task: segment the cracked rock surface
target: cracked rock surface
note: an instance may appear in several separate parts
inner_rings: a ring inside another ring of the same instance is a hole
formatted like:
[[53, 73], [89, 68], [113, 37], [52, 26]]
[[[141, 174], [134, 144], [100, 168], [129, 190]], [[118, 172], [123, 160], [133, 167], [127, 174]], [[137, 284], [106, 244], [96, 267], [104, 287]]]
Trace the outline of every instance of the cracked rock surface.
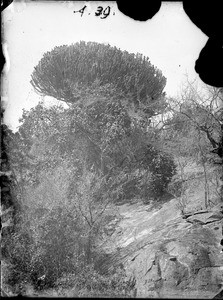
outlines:
[[[119, 224], [118, 233], [114, 233], [107, 247], [111, 253], [116, 253], [111, 257], [110, 265], [122, 263], [126, 270], [129, 277], [134, 278], [135, 282], [135, 293], [136, 297], [164, 298], [203, 298], [211, 299], [221, 291], [223, 282], [223, 256], [220, 243], [222, 236], [222, 220], [218, 218], [209, 223], [205, 220], [210, 220], [211, 212], [201, 213], [189, 217], [203, 222], [188, 222], [188, 220], [183, 219], [176, 205], [176, 198], [164, 204], [161, 209], [157, 210], [137, 204], [129, 206], [124, 204], [120, 209], [122, 219]], [[109, 264], [103, 267], [108, 268]]]

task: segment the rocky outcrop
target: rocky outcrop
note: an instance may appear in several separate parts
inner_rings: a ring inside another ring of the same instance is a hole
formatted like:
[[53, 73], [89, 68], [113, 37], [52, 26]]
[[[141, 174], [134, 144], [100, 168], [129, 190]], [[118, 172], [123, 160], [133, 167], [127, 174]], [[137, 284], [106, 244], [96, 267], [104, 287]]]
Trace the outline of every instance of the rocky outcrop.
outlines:
[[181, 296], [196, 298], [210, 298], [218, 292], [223, 282], [223, 260], [220, 254], [219, 242], [215, 237], [213, 229], [207, 228], [203, 228], [199, 225], [191, 225], [184, 233], [177, 236], [173, 233], [161, 241], [157, 241], [152, 244], [145, 247], [133, 261], [130, 257], [128, 261], [128, 271], [134, 275], [136, 282], [137, 296], [142, 297], [183, 297]]
[[[134, 278], [135, 284], [135, 297], [166, 298], [212, 298], [221, 291], [223, 283], [223, 255], [220, 243], [222, 236], [222, 226], [221, 219], [216, 217], [216, 214], [209, 211], [205, 212], [183, 219], [176, 207], [176, 201], [175, 199], [165, 204], [160, 210], [150, 212], [135, 210], [132, 217], [135, 222], [130, 223], [131, 217], [124, 219], [120, 224], [123, 234], [115, 237], [119, 251], [114, 256], [112, 260], [113, 265], [121, 262], [124, 266], [129, 277]], [[132, 235], [130, 232], [132, 228]]]

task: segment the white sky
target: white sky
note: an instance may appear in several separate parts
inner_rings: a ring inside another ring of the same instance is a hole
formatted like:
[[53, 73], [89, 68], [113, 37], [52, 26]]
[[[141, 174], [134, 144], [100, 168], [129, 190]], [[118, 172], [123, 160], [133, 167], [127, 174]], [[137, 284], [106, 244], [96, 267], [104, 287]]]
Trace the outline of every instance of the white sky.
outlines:
[[[136, 21], [126, 16], [119, 11], [115, 2], [86, 2], [87, 6], [82, 17], [80, 13], [73, 14], [73, 10], [78, 10], [84, 6], [85, 2], [64, 2], [57, 1], [39, 2], [13, 2], [3, 13], [4, 34], [3, 39], [7, 62], [5, 69], [6, 75], [3, 81], [3, 90], [2, 94], [7, 103], [7, 107], [5, 115], [4, 122], [14, 130], [19, 125], [18, 119], [22, 114], [22, 108], [29, 109], [37, 104], [40, 98], [34, 91], [30, 83], [31, 73], [45, 52], [52, 50], [55, 46], [75, 43], [81, 40], [107, 43], [132, 53], [141, 53], [150, 58], [151, 63], [159, 68], [167, 79], [167, 84], [165, 90], [168, 96], [173, 96], [178, 93], [186, 73], [192, 78], [199, 78], [194, 69], [194, 64], [207, 40], [207, 36], [202, 33], [189, 19], [183, 9], [182, 2], [163, 2], [160, 10], [152, 19], [145, 22]], [[111, 5], [111, 14], [105, 19], [101, 19], [94, 14], [98, 6], [106, 7]]]

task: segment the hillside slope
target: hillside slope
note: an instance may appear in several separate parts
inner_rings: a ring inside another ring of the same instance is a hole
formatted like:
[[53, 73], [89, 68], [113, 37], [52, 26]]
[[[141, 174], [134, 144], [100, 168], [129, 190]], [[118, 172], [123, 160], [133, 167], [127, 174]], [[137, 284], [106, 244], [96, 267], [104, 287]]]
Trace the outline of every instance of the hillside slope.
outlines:
[[121, 263], [127, 271], [129, 277], [134, 278], [135, 284], [135, 297], [174, 298], [212, 298], [222, 289], [223, 279], [223, 257], [220, 243], [222, 236], [222, 217], [219, 210], [222, 210], [221, 203], [217, 203], [217, 199], [214, 194], [216, 188], [213, 183], [213, 179], [215, 175], [214, 169], [209, 166], [208, 171], [209, 195], [212, 200], [212, 204], [208, 209], [204, 209], [204, 175], [201, 168], [195, 165], [189, 164], [184, 171], [187, 178], [187, 186], [184, 195], [187, 195], [185, 207], [185, 211], [190, 213], [184, 218], [180, 210], [179, 199], [173, 199], [159, 207], [155, 207], [152, 203], [148, 205], [137, 203], [131, 205], [125, 204], [120, 206], [121, 221], [119, 221], [118, 226], [106, 246], [107, 252], [111, 254], [111, 258], [109, 262], [105, 261], [102, 268], [104, 271], [110, 267]]

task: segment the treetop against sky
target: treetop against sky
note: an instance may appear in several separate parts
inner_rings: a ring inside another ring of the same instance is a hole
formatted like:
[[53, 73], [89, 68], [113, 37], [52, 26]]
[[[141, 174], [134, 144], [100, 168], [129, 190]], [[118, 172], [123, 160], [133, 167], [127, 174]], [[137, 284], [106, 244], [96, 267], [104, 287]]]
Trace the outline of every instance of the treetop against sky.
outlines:
[[45, 53], [52, 50], [55, 46], [70, 45], [80, 41], [104, 43], [132, 53], [141, 53], [149, 58], [151, 63], [156, 67], [161, 70], [167, 81], [164, 91], [170, 96], [177, 95], [186, 73], [192, 78], [199, 78], [194, 70], [194, 63], [206, 42], [207, 38], [190, 20], [184, 11], [181, 2], [163, 2], [159, 12], [150, 20], [143, 22], [135, 21], [124, 15], [119, 11], [115, 2], [103, 2], [103, 12], [98, 11], [98, 3], [93, 1], [87, 4], [83, 14], [77, 12], [85, 6], [84, 2], [69, 2], [32, 2], [28, 3], [14, 2], [3, 11], [4, 35], [4, 41], [3, 46], [6, 58], [5, 75], [3, 96], [7, 103], [7, 110], [5, 114], [5, 123], [14, 129], [19, 125], [18, 120], [21, 116], [23, 108], [29, 109], [37, 104], [42, 99], [34, 91], [30, 83], [31, 75], [34, 69]]

